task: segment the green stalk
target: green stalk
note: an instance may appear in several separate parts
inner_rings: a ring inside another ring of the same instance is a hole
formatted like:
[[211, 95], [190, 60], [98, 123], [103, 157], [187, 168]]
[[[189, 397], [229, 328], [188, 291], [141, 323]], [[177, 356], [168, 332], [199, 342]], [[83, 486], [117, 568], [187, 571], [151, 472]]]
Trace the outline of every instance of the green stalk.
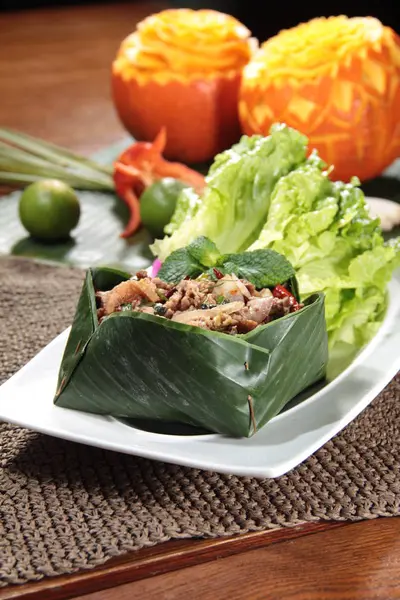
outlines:
[[[22, 186], [26, 186], [37, 181], [49, 179], [49, 175], [43, 176], [26, 173], [19, 173], [3, 171], [0, 171], [0, 185], [8, 185], [21, 187]], [[98, 181], [84, 180], [71, 177], [65, 175], [62, 177], [57, 177], [57, 179], [61, 180], [72, 187], [76, 189], [103, 191], [113, 191], [113, 188]]]
[[49, 166], [51, 163], [36, 156], [28, 153], [18, 148], [8, 145], [0, 140], [0, 164], [14, 161], [16, 164], [23, 163], [27, 163], [38, 166]]
[[108, 175], [112, 175], [113, 171], [112, 167], [99, 164], [86, 157], [74, 153], [64, 148], [40, 139], [36, 139], [26, 134], [24, 134], [5, 128], [0, 128], [0, 138], [8, 142], [40, 157], [49, 159], [53, 162], [57, 162], [61, 165], [66, 166], [70, 165], [74, 163], [79, 167], [85, 167], [97, 172], [101, 172]]
[[111, 167], [100, 165], [89, 159], [80, 156], [53, 144], [38, 140], [26, 135], [0, 128], [0, 183], [23, 186], [38, 180], [49, 178], [55, 178], [61, 180], [75, 188], [96, 190], [113, 191], [114, 185], [112, 175], [113, 171]]

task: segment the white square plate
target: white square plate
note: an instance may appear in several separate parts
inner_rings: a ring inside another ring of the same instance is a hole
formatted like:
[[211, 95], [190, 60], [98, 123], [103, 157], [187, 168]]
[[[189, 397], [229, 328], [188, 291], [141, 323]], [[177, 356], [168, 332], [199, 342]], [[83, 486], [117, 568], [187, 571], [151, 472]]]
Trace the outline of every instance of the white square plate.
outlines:
[[282, 475], [299, 464], [330, 439], [358, 415], [378, 394], [400, 369], [400, 272], [397, 272], [389, 287], [390, 303], [384, 323], [376, 336], [345, 372], [301, 403], [278, 415], [251, 439], [235, 439], [216, 434], [189, 436], [164, 435], [136, 429], [113, 418], [88, 414], [58, 407], [53, 404], [53, 400], [59, 367], [69, 330], [64, 331], [16, 374], [0, 387], [0, 419], [50, 435], [107, 449], [177, 464], [226, 473], [262, 478]]

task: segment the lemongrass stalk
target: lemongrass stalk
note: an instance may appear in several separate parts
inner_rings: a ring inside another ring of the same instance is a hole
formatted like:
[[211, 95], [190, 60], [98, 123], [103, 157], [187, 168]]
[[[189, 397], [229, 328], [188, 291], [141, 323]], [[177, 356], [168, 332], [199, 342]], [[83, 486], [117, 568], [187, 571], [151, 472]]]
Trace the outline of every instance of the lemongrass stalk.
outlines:
[[[44, 176], [26, 173], [19, 173], [3, 171], [0, 171], [0, 185], [6, 185], [17, 186], [19, 187], [28, 185], [37, 181], [45, 180], [51, 178], [48, 174]], [[105, 191], [109, 192], [114, 190], [113, 185], [102, 182], [98, 180], [93, 180], [71, 177], [65, 175], [56, 177], [57, 179], [62, 181], [76, 189], [88, 190]]]
[[114, 188], [112, 179], [104, 175], [95, 175], [91, 177], [85, 174], [72, 172], [50, 164], [50, 163], [43, 166], [29, 163], [29, 161], [23, 162], [5, 158], [0, 156], [0, 171], [23, 175], [25, 174], [43, 178], [52, 178], [72, 181], [75, 187], [80, 187], [84, 189], [86, 185], [99, 187], [111, 190]]
[[46, 158], [63, 166], [66, 166], [74, 164], [81, 168], [103, 173], [107, 175], [112, 175], [112, 167], [99, 164], [83, 156], [81, 156], [54, 144], [37, 139], [27, 135], [4, 128], [0, 128], [0, 139], [4, 140], [24, 150], [43, 158]]
[[52, 163], [39, 157], [24, 151], [16, 147], [8, 145], [0, 140], [0, 162], [9, 162], [13, 159], [15, 163], [28, 163], [33, 165], [42, 166], [48, 166]]

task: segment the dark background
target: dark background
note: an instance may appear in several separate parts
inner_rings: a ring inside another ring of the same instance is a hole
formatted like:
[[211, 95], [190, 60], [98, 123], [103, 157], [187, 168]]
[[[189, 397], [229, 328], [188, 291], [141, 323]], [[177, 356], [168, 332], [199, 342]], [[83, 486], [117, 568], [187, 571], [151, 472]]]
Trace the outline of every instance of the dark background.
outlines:
[[273, 1], [269, 0], [217, 0], [208, 2], [203, 0], [190, 0], [186, 2], [172, 1], [173, 6], [182, 6], [196, 8], [211, 8], [232, 14], [240, 20], [251, 30], [253, 34], [261, 40], [265, 39], [277, 33], [281, 29], [291, 27], [315, 17], [336, 15], [359, 16], [374, 16], [400, 33], [400, 0], [387, 0], [363, 2], [359, 0], [326, 0], [314, 3], [307, 0], [277, 0]]
[[[379, 18], [383, 23], [392, 27], [400, 34], [400, 0], [389, 0], [362, 2], [358, 0], [326, 0], [322, 3], [313, 5], [307, 0], [289, 0], [272, 2], [267, 0], [216, 0], [207, 2], [206, 0], [188, 0], [187, 2], [175, 0], [171, 0], [170, 5], [174, 7], [211, 8], [232, 14], [244, 23], [257, 38], [263, 40], [277, 33], [280, 29], [294, 26], [300, 22], [308, 20], [312, 17], [345, 14], [349, 16], [363, 16], [370, 15]], [[60, 6], [90, 4], [109, 4], [113, 2], [102, 0], [97, 2], [77, 0], [0, 0], [0, 10], [11, 10], [49, 6]]]

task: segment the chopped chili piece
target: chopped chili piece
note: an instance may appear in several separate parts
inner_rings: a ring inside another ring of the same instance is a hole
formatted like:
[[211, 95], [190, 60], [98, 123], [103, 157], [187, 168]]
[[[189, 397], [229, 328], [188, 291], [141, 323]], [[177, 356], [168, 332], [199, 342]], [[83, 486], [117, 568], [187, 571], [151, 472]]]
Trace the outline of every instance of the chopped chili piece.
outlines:
[[176, 290], [176, 288], [172, 288], [172, 289], [166, 291], [165, 294], [165, 298], [167, 298], [167, 299], [171, 297]]
[[222, 272], [215, 268], [213, 268], [214, 275], [215, 275], [217, 279], [222, 279], [224, 276]]
[[277, 298], [281, 298], [288, 297], [292, 296], [292, 295], [285, 287], [280, 285], [276, 285], [272, 292], [273, 296]]
[[284, 299], [282, 298], [288, 297], [289, 299], [289, 304], [292, 310], [291, 312], [294, 312], [300, 309], [300, 306], [296, 299], [284, 286], [278, 285], [273, 289], [272, 293], [275, 298]]

